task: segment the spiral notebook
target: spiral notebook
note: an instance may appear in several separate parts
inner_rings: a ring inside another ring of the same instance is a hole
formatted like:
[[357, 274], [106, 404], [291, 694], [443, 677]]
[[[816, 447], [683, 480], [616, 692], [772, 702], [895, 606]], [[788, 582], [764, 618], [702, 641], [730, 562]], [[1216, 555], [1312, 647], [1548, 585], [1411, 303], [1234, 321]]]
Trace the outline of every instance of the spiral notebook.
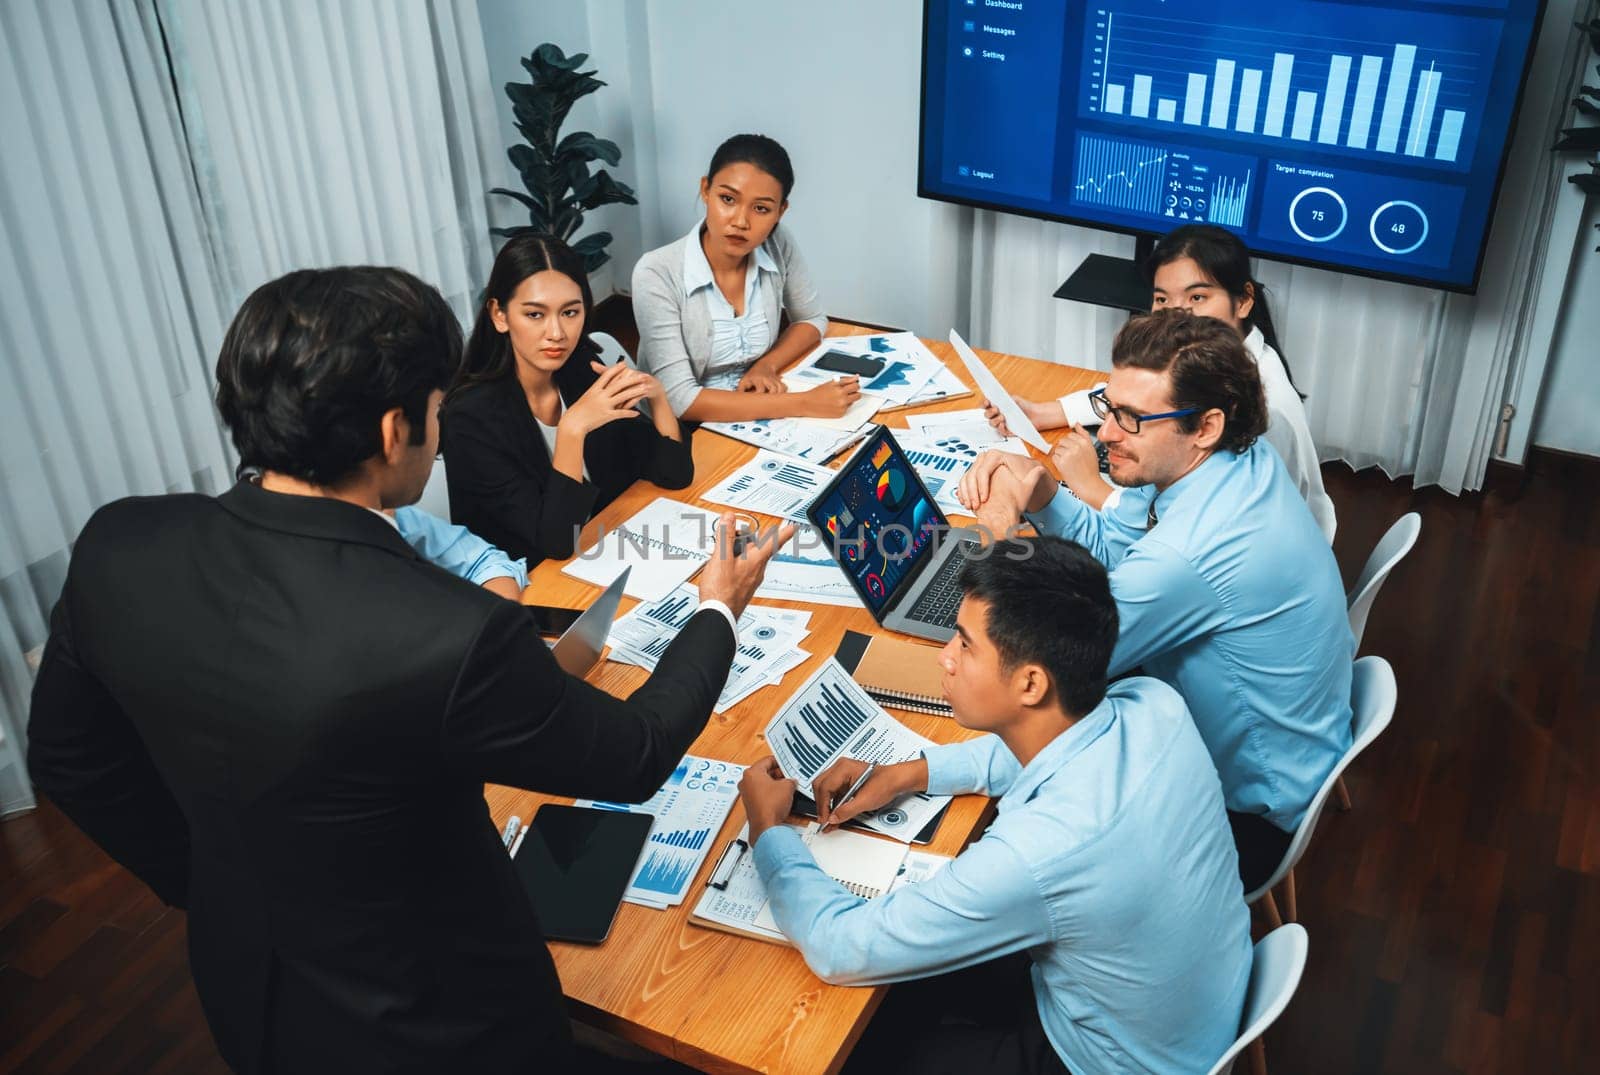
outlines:
[[883, 635], [869, 635], [846, 630], [834, 657], [866, 691], [870, 697], [881, 705], [940, 716], [953, 716], [952, 708], [942, 693], [942, 671], [938, 662], [939, 648]]
[[691, 577], [709, 559], [715, 544], [714, 513], [665, 497], [660, 497], [615, 528], [602, 529], [598, 542], [584, 550], [561, 569], [563, 573], [600, 587], [608, 585], [625, 567], [633, 568], [625, 589], [627, 596], [651, 602], [665, 596]]
[[[776, 924], [748, 842], [748, 825], [723, 851], [689, 920], [694, 924], [782, 944], [790, 943]], [[908, 856], [915, 855], [919, 874], [933, 872], [923, 860], [944, 858], [910, 850], [904, 843], [839, 829], [822, 832], [814, 822], [803, 830], [802, 837], [820, 868], [858, 898], [877, 899], [902, 882], [919, 880], [920, 876], [906, 877]]]

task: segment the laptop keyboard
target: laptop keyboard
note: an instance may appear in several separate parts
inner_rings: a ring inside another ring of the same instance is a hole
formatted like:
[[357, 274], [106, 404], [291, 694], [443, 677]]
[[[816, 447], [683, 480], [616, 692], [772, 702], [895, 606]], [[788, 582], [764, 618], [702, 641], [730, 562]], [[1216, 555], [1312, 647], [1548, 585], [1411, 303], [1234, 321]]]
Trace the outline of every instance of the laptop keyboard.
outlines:
[[914, 603], [908, 614], [910, 620], [945, 628], [954, 627], [962, 595], [958, 583], [960, 573], [966, 562], [968, 552], [976, 546], [971, 542], [963, 542], [958, 551], [945, 560], [930, 583]]

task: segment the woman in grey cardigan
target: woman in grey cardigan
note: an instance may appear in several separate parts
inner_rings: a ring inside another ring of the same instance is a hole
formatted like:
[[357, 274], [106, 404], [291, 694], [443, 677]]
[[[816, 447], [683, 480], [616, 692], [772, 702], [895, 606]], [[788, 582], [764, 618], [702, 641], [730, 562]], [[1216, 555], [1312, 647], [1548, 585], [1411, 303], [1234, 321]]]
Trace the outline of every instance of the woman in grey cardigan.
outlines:
[[[707, 214], [686, 237], [643, 255], [632, 276], [634, 310], [640, 333], [639, 364], [661, 382], [674, 413], [690, 421], [731, 421], [794, 416], [838, 418], [860, 397], [856, 377], [844, 377], [807, 391], [790, 393], [779, 377], [780, 370], [818, 345], [827, 326], [816, 290], [792, 237], [778, 227], [794, 180], [788, 153], [774, 140], [760, 135], [736, 135], [719, 146], [699, 187]], [[780, 318], [786, 312], [791, 324], [780, 332]]]

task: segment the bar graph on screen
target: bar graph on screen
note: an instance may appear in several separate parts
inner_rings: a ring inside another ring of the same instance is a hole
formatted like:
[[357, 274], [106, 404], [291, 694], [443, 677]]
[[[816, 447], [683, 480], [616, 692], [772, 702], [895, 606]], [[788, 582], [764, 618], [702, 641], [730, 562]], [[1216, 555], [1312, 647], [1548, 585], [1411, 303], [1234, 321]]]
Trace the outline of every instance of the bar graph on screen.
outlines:
[[[1287, 148], [1296, 144], [1355, 157], [1398, 156], [1445, 170], [1468, 165], [1471, 147], [1462, 143], [1475, 130], [1483, 86], [1492, 64], [1494, 25], [1486, 20], [1447, 19], [1418, 12], [1407, 12], [1404, 24], [1366, 18], [1351, 26], [1348, 7], [1314, 3], [1300, 8], [1327, 8], [1328, 34], [1272, 26], [1269, 17], [1249, 25], [1211, 25], [1155, 12], [1151, 5], [1125, 1], [1095, 9], [1092, 34], [1086, 34], [1083, 93], [1079, 112], [1159, 136], [1160, 129], [1226, 138], [1237, 143], [1241, 135]], [[1462, 24], [1479, 25], [1465, 41]], [[1382, 39], [1386, 32], [1406, 39]]]

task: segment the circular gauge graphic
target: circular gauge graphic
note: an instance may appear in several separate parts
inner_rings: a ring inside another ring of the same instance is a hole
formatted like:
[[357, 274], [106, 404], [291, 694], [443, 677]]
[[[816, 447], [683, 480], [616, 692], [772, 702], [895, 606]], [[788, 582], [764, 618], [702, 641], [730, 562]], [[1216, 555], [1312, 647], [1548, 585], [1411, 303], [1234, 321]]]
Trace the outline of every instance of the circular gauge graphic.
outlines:
[[769, 641], [777, 636], [777, 630], [772, 626], [764, 624], [755, 628], [753, 633], [755, 638], [760, 641]]
[[1310, 243], [1327, 242], [1339, 236], [1348, 222], [1348, 209], [1342, 197], [1330, 188], [1318, 186], [1305, 189], [1295, 196], [1289, 205], [1288, 214], [1290, 226], [1298, 236]]
[[864, 579], [864, 584], [869, 594], [876, 598], [882, 598], [885, 594], [885, 589], [883, 581], [879, 575], [875, 573], [869, 572]]
[[878, 814], [878, 820], [887, 825], [896, 826], [907, 824], [908, 816], [902, 809], [890, 809]]
[[898, 511], [908, 503], [908, 485], [905, 477], [899, 470], [884, 470], [878, 477], [876, 491], [879, 500], [889, 511]]
[[761, 471], [768, 473], [773, 473], [782, 469], [786, 463], [781, 459], [768, 459], [761, 464]]
[[933, 504], [927, 500], [919, 500], [913, 511], [911, 529], [916, 538], [916, 542], [918, 546], [925, 542], [931, 529], [937, 525], [933, 515]]
[[1369, 221], [1369, 233], [1375, 245], [1385, 252], [1394, 255], [1405, 255], [1417, 250], [1427, 239], [1429, 231], [1429, 219], [1421, 207], [1409, 201], [1392, 200], [1377, 208]]
[[851, 561], [856, 561], [860, 559], [861, 553], [861, 545], [859, 541], [849, 541], [839, 543], [846, 558]]

